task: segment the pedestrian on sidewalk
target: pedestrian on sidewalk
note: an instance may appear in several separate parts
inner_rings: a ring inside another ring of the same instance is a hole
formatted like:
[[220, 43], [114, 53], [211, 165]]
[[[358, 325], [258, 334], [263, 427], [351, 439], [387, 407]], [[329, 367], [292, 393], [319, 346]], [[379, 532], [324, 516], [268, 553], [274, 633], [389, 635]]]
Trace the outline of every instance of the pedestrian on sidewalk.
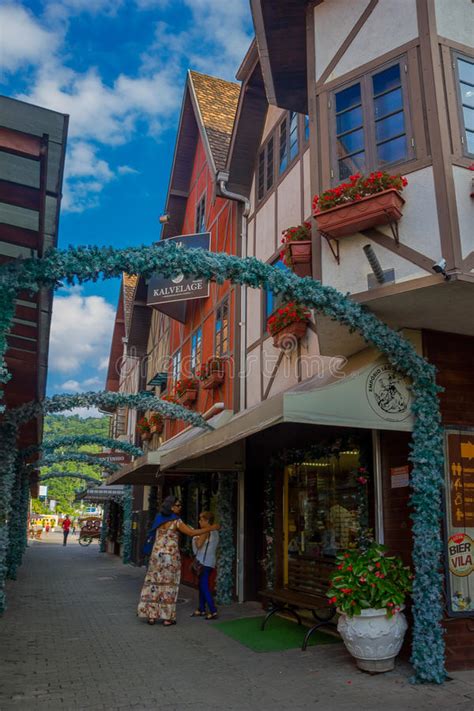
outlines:
[[[194, 617], [203, 617], [207, 620], [212, 620], [218, 617], [217, 611], [209, 586], [210, 575], [216, 566], [216, 556], [219, 539], [219, 535], [218, 531], [214, 530], [193, 538], [192, 542], [192, 546], [195, 557], [195, 562], [198, 566], [199, 594], [199, 608], [191, 615]], [[199, 522], [201, 529], [214, 524], [214, 514], [209, 511], [204, 511], [200, 513]], [[208, 610], [206, 613], [206, 604]]]
[[63, 546], [67, 546], [67, 540], [70, 530], [71, 524], [71, 520], [70, 520], [68, 515], [67, 514], [62, 524], [63, 534]]
[[181, 572], [181, 560], [178, 544], [179, 532], [192, 537], [218, 530], [219, 526], [215, 524], [198, 529], [193, 529], [182, 522], [180, 515], [182, 506], [180, 501], [174, 496], [168, 496], [164, 501], [159, 514], [156, 516], [143, 551], [147, 553], [147, 545], [152, 547], [150, 559], [139, 601], [137, 614], [141, 618], [146, 618], [149, 624], [153, 624], [160, 619], [166, 627], [176, 625], [176, 608]]

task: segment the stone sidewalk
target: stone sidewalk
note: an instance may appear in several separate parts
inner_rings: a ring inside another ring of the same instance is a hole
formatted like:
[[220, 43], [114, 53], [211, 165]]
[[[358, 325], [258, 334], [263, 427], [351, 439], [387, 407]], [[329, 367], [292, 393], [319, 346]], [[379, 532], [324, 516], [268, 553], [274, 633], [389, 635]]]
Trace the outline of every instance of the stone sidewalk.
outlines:
[[[442, 687], [409, 685], [409, 667], [400, 664], [395, 672], [373, 677], [358, 672], [342, 645], [316, 646], [303, 653], [298, 648], [283, 652], [255, 653], [219, 632], [211, 622], [189, 618], [194, 605], [194, 591], [182, 587], [176, 627], [149, 626], [134, 615], [145, 570], [123, 565], [117, 558], [99, 553], [97, 543], [82, 549], [73, 537], [66, 548], [62, 547], [60, 534], [49, 534], [46, 540], [31, 543], [17, 581], [8, 584], [9, 608], [0, 621], [0, 709], [29, 711], [137, 709], [177, 711], [277, 711], [318, 709], [322, 711], [371, 710], [389, 711], [431, 709], [474, 711], [474, 672], [457, 673]], [[221, 619], [260, 614], [260, 609], [254, 603], [221, 608]]]

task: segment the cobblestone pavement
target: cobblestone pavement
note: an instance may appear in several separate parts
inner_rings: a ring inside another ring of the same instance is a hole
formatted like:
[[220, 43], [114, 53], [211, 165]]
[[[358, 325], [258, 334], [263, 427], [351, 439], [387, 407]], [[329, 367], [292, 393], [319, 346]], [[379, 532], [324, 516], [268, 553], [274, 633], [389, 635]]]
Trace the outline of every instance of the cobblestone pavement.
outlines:
[[[212, 622], [189, 618], [194, 605], [194, 591], [182, 587], [176, 627], [149, 626], [134, 615], [145, 570], [123, 565], [119, 559], [99, 552], [97, 543], [82, 549], [73, 537], [64, 549], [60, 534], [50, 534], [46, 541], [31, 543], [17, 581], [8, 584], [9, 608], [0, 621], [0, 710], [50, 710], [63, 709], [77, 710], [154, 709], [172, 711], [268, 711], [319, 709], [323, 711], [368, 710], [399, 711], [437, 708], [464, 711], [474, 711], [474, 672], [457, 673], [442, 687], [409, 685], [409, 666], [399, 665], [394, 673], [371, 677], [358, 671], [342, 645], [316, 646], [303, 653], [299, 649], [268, 653], [254, 653], [213, 628]], [[221, 619], [260, 614], [260, 608], [254, 603], [221, 608]]]

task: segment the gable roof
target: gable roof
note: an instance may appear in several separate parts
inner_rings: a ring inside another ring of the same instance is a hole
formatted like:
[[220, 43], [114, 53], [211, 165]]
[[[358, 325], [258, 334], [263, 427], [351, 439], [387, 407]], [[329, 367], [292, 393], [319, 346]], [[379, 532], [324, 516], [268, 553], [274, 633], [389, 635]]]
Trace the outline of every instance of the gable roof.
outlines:
[[240, 85], [235, 83], [189, 70], [184, 93], [165, 210], [170, 214], [170, 221], [163, 227], [162, 238], [178, 235], [181, 231], [184, 217], [198, 136], [202, 139], [211, 171], [216, 175], [218, 171], [225, 168], [240, 91]]
[[231, 138], [233, 126], [239, 98], [240, 88], [238, 84], [190, 70], [189, 75], [194, 91], [202, 121], [209, 143], [216, 170], [221, 170], [225, 168], [228, 150]]

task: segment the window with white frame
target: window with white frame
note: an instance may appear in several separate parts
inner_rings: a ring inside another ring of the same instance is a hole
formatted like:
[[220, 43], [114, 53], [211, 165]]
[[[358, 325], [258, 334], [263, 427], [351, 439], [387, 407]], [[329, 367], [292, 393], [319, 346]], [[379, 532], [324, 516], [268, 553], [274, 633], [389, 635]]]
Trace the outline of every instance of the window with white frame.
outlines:
[[227, 354], [229, 350], [229, 302], [226, 298], [218, 307], [216, 310], [215, 333], [215, 356], [222, 356]]
[[181, 350], [179, 350], [172, 356], [172, 379], [174, 384], [180, 379], [181, 371]]
[[201, 364], [202, 360], [202, 328], [200, 327], [193, 332], [191, 339], [191, 369], [194, 374]]
[[474, 59], [461, 55], [456, 55], [455, 60], [458, 88], [458, 96], [460, 111], [461, 137], [461, 141], [463, 145], [463, 152], [471, 158], [474, 154]]
[[195, 225], [196, 233], [200, 233], [205, 232], [206, 228], [206, 198], [205, 193], [199, 201], [197, 205], [196, 212], [196, 220]]
[[335, 183], [345, 180], [352, 174], [358, 172], [364, 173], [402, 163], [415, 157], [408, 110], [406, 80], [407, 64], [401, 60], [383, 69], [373, 72], [339, 90], [335, 90], [330, 103], [333, 113], [332, 165], [331, 176]]

